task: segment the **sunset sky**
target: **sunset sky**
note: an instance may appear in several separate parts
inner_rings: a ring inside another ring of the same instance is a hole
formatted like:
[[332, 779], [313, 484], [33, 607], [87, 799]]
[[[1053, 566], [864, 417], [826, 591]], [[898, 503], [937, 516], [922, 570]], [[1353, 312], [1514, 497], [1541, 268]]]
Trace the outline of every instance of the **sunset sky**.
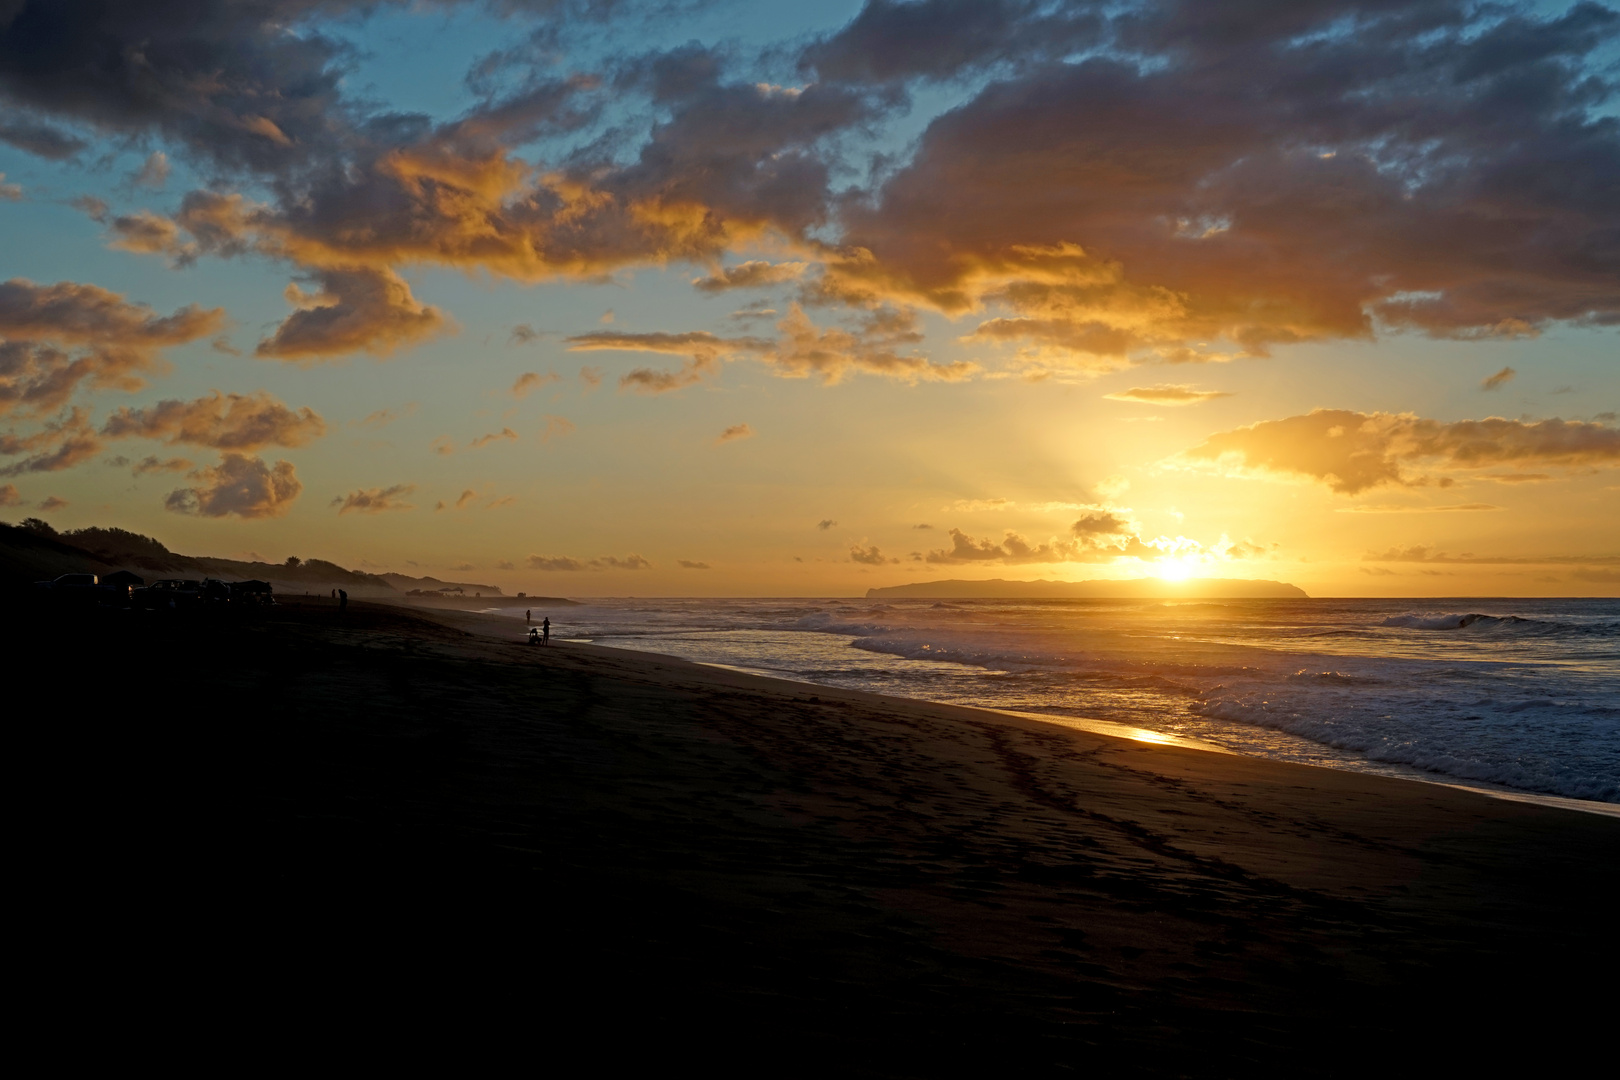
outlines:
[[834, 595], [931, 578], [1209, 576], [1289, 580], [1315, 595], [1616, 595], [1620, 572], [1620, 10], [1603, 4], [1034, 2], [991, 0], [760, 3], [683, 1], [0, 0], [0, 519], [131, 528], [190, 555], [308, 558], [559, 595]]

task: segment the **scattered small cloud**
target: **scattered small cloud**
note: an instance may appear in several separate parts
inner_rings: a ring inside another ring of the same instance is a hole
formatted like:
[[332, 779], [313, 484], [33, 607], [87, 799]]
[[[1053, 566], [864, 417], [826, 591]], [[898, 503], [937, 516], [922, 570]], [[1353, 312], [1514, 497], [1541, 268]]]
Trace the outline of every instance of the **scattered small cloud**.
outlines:
[[802, 276], [809, 264], [802, 262], [791, 262], [776, 264], [758, 260], [754, 260], [721, 269], [707, 277], [693, 278], [691, 283], [698, 291], [717, 293], [732, 289], [768, 287], [793, 281]]
[[185, 472], [193, 467], [193, 462], [187, 459], [178, 457], [162, 459], [153, 454], [134, 464], [131, 470], [132, 474], [138, 476], [153, 473], [176, 472]]
[[588, 393], [599, 388], [604, 378], [604, 371], [591, 366], [582, 366], [579, 372], [579, 376], [584, 387], [584, 392]]
[[22, 505], [23, 499], [17, 487], [12, 484], [0, 485], [0, 507]]
[[455, 445], [453, 440], [449, 435], [437, 437], [430, 445], [431, 450], [435, 453], [441, 455], [452, 455], [455, 451]]
[[891, 562], [899, 563], [900, 559], [889, 559], [884, 557], [877, 545], [872, 545], [864, 548], [858, 545], [852, 545], [849, 555], [851, 561], [859, 564], [879, 566]]
[[1162, 384], [1149, 387], [1136, 387], [1103, 395], [1106, 399], [1167, 406], [1186, 406], [1233, 395], [1228, 392], [1198, 390], [1184, 384]]
[[831, 530], [837, 523], [834, 519], [822, 519], [816, 526], [818, 530], [823, 531]]
[[350, 421], [355, 426], [365, 428], [386, 426], [397, 420], [413, 416], [419, 409], [418, 403], [410, 402], [396, 409], [379, 409], [356, 421]]
[[495, 498], [486, 505], [485, 509], [489, 510], [498, 509], [513, 505], [518, 502], [518, 497], [509, 495]]
[[1335, 512], [1344, 513], [1375, 514], [1415, 514], [1449, 512], [1479, 512], [1504, 510], [1502, 506], [1486, 503], [1468, 503], [1427, 506], [1392, 504], [1366, 504], [1350, 507], [1340, 508]]
[[358, 489], [345, 496], [336, 496], [329, 505], [339, 507], [339, 515], [355, 512], [367, 514], [374, 514], [392, 511], [404, 511], [415, 509], [414, 505], [402, 501], [416, 490], [415, 485], [401, 484], [384, 488]]
[[714, 440], [719, 444], [751, 437], [756, 433], [748, 423], [740, 423], [727, 428]]
[[542, 417], [544, 425], [539, 433], [538, 438], [541, 443], [548, 443], [554, 439], [561, 439], [573, 433], [576, 429], [576, 425], [564, 417], [546, 414]]
[[1481, 384], [1481, 391], [1493, 391], [1500, 388], [1515, 378], [1517, 371], [1510, 366], [1504, 366], [1501, 370], [1483, 380]]
[[1119, 497], [1131, 487], [1130, 481], [1123, 476], [1116, 474], [1107, 477], [1095, 484], [1095, 489], [1098, 495], [1105, 499], [1114, 499]]
[[537, 330], [528, 324], [518, 324], [512, 328], [508, 341], [508, 345], [525, 345], [549, 335], [550, 332]]
[[0, 200], [7, 201], [22, 201], [25, 193], [20, 185], [5, 182], [5, 173], [0, 172]]
[[497, 570], [511, 571], [516, 569], [516, 565], [507, 560], [499, 560], [494, 565]]
[[677, 565], [683, 569], [696, 570], [711, 570], [711, 565], [705, 562], [685, 560], [677, 560]]
[[588, 569], [588, 564], [579, 560], [564, 556], [547, 556], [530, 554], [525, 561], [529, 569], [533, 570], [550, 572], [559, 571], [582, 571]]
[[560, 382], [562, 377], [553, 372], [549, 372], [543, 375], [535, 372], [525, 372], [518, 377], [511, 388], [510, 392], [513, 397], [519, 399], [526, 397], [529, 393], [552, 383]]
[[160, 189], [164, 187], [171, 172], [171, 166], [165, 154], [160, 151], [154, 151], [146, 159], [140, 169], [131, 175], [131, 181], [138, 185], [153, 189]]
[[515, 441], [520, 437], [511, 428], [507, 427], [500, 431], [484, 435], [474, 439], [468, 444], [468, 449], [479, 449], [499, 441]]
[[931, 530], [935, 527], [930, 524], [926, 523], [921, 523], [911, 526], [915, 530]]
[[566, 572], [585, 571], [618, 570], [638, 571], [651, 568], [653, 564], [641, 556], [633, 553], [624, 557], [604, 556], [588, 560], [581, 560], [565, 556], [529, 555], [525, 561], [529, 569], [543, 571], [562, 571]]
[[42, 511], [52, 511], [63, 508], [69, 505], [69, 501], [54, 495], [46, 498], [38, 504], [38, 508]]

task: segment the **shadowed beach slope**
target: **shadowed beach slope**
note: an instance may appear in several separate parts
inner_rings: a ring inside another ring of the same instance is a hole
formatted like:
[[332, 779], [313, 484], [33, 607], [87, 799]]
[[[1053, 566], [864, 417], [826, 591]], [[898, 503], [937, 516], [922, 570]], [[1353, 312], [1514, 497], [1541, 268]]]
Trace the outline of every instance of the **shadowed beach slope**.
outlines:
[[1617, 954], [1613, 907], [1620, 870], [1620, 820], [1405, 782], [1133, 742], [985, 712], [787, 683], [646, 655], [580, 645], [523, 646], [520, 625], [487, 617], [305, 602], [238, 619], [165, 612], [7, 622], [13, 669], [89, 707], [42, 708], [21, 738], [35, 803], [54, 825], [34, 840], [42, 907], [84, 929], [74, 940], [112, 974], [95, 993], [136, 997], [153, 963], [198, 989], [186, 1007], [297, 1033], [370, 1031], [395, 1053], [452, 1030], [473, 1049], [518, 1041], [541, 1059], [586, 1052], [599, 1069], [622, 1063], [770, 1074], [938, 1075], [992, 1068], [1018, 1075], [1324, 1075], [1420, 1061], [1556, 1064], [1599, 1035]]

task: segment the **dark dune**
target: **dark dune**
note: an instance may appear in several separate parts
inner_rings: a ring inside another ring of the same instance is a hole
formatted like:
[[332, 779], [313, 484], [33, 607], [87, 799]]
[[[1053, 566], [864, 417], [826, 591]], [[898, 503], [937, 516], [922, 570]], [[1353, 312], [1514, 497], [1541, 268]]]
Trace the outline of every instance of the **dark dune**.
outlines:
[[[473, 615], [305, 602], [251, 618], [6, 621], [15, 677], [52, 690], [12, 730], [29, 820], [30, 902], [43, 925], [72, 927], [50, 976], [72, 993], [142, 1009], [155, 969], [193, 988], [187, 1022], [299, 1032], [382, 1024], [389, 1053], [456, 1041], [470, 1062], [497, 1046], [526, 1048], [535, 1067], [594, 1072], [625, 1065], [754, 1074], [1329, 1075], [1415, 1064], [1553, 1067], [1602, 1033], [1616, 955], [1613, 902], [1620, 879], [1620, 821], [1424, 785], [1124, 741], [977, 711], [790, 684], [645, 655], [580, 645], [522, 646], [520, 626]], [[102, 975], [91, 992], [72, 974], [88, 959]]]

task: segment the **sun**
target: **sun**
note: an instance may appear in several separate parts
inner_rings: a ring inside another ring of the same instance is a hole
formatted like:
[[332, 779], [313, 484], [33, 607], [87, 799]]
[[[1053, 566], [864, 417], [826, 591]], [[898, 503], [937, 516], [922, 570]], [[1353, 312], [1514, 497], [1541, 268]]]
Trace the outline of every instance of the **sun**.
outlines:
[[1167, 558], [1160, 561], [1157, 568], [1157, 575], [1167, 582], [1179, 582], [1188, 579], [1193, 573], [1195, 568], [1193, 560], [1182, 558]]

